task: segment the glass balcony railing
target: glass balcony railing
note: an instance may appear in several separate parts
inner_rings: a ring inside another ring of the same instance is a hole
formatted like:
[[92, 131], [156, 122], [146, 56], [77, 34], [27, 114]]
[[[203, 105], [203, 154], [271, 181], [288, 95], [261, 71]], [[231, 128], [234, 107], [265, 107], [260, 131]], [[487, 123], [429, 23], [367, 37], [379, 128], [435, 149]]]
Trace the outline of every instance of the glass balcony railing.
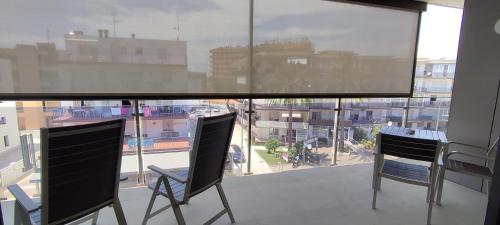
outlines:
[[35, 196], [39, 194], [39, 152], [40, 146], [39, 129], [43, 127], [54, 127], [90, 123], [117, 118], [127, 118], [121, 172], [128, 180], [121, 183], [122, 187], [141, 185], [146, 181], [154, 178], [146, 167], [152, 164], [161, 165], [166, 168], [173, 167], [184, 167], [189, 165], [189, 157], [197, 118], [218, 115], [230, 112], [237, 112], [238, 116], [231, 144], [226, 170], [226, 174], [239, 176], [249, 173], [257, 174], [278, 172], [292, 169], [339, 165], [371, 163], [376, 134], [381, 127], [389, 125], [410, 127], [415, 129], [446, 130], [451, 99], [438, 97], [426, 98], [420, 97], [415, 98], [300, 99], [275, 100], [265, 99], [252, 99], [253, 110], [251, 127], [249, 126], [248, 109], [249, 99], [174, 100], [72, 101], [53, 102], [44, 105], [40, 102], [3, 102], [0, 106], [2, 121], [2, 131], [8, 131], [0, 143], [0, 198], [7, 197], [6, 186], [17, 183], [31, 195]]

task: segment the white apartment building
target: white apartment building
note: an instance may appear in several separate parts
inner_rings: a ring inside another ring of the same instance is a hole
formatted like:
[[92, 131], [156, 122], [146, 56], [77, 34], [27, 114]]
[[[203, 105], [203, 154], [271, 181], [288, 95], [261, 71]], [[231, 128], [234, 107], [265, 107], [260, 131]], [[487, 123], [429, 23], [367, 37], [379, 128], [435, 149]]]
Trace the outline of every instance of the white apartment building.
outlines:
[[184, 41], [166, 40], [150, 39], [143, 39], [137, 38], [133, 33], [130, 38], [118, 37], [110, 37], [107, 30], [98, 30], [98, 36], [86, 35], [81, 31], [75, 31], [65, 35], [65, 51], [59, 52], [59, 57], [73, 61], [85, 62], [116, 63], [143, 64], [187, 65], [187, 43]]
[[[340, 117], [346, 134], [352, 134], [352, 127], [360, 127], [368, 131], [376, 124], [386, 124], [390, 122], [396, 126], [402, 126], [406, 118], [407, 120], [406, 127], [437, 130], [444, 130], [447, 126], [451, 93], [452, 89], [455, 69], [455, 61], [442, 59], [438, 60], [424, 59], [419, 59], [416, 66], [413, 98], [410, 99], [407, 118], [405, 114], [405, 107], [408, 103], [408, 98], [350, 98], [342, 99], [341, 112]], [[336, 115], [336, 103], [334, 99], [314, 99], [312, 103], [306, 104], [297, 104], [293, 106], [292, 141], [298, 141], [313, 137], [319, 137], [323, 142], [331, 144]], [[269, 104], [268, 100], [255, 100], [257, 115], [254, 133], [259, 141], [264, 141], [270, 138], [276, 138], [283, 141], [287, 138], [288, 116], [288, 108], [283, 105]]]
[[15, 102], [0, 102], [0, 153], [8, 151], [12, 149], [18, 148], [20, 146], [20, 142], [18, 124], [16, 113], [16, 106]]

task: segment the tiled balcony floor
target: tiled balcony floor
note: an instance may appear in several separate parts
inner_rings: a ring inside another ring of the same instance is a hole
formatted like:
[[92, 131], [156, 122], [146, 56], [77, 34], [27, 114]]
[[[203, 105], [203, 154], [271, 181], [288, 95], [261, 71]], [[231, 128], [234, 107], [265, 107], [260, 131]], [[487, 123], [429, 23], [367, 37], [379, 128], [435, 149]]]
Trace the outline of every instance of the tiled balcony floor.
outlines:
[[[272, 174], [241, 177], [229, 177], [224, 180], [223, 185], [238, 224], [245, 225], [255, 224], [260, 225], [338, 225], [425, 225], [427, 212], [426, 195], [426, 188], [392, 181], [386, 179], [382, 179], [382, 190], [378, 196], [378, 210], [371, 210], [372, 191], [371, 184], [373, 166], [370, 164], [337, 167], [306, 169]], [[486, 208], [487, 196], [448, 181], [445, 185], [443, 207], [434, 207], [432, 224], [439, 225], [475, 225], [483, 224]], [[187, 224], [201, 224], [222, 209], [222, 205], [214, 188], [193, 198], [188, 206], [180, 207], [183, 211]], [[151, 191], [143, 187], [120, 189], [120, 196], [128, 224], [139, 225], [144, 215]], [[169, 210], [150, 220], [148, 224], [176, 224], [172, 211]], [[102, 209], [98, 224], [117, 224], [110, 208]], [[12, 216], [11, 210], [12, 202], [4, 202], [7, 224], [11, 224]], [[215, 224], [230, 224], [228, 217], [223, 215]], [[159, 198], [154, 208], [167, 203], [167, 199]]]

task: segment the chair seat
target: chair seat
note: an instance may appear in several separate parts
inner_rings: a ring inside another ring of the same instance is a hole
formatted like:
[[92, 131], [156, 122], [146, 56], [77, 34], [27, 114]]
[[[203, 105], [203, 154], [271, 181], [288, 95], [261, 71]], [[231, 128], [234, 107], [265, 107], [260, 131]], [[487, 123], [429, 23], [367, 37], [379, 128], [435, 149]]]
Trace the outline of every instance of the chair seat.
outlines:
[[[180, 204], [184, 203], [184, 196], [185, 192], [186, 184], [179, 182], [176, 181], [172, 179], [168, 178], [169, 183], [171, 188], [174, 195], [175, 200]], [[173, 172], [182, 177], [187, 178], [188, 174], [188, 169], [174, 169], [176, 170], [171, 170], [169, 171]], [[168, 194], [164, 185], [165, 184], [161, 184], [160, 186], [159, 193], [161, 195], [168, 198]], [[148, 187], [152, 190], [154, 190], [157, 183], [156, 181], [149, 183]]]
[[451, 159], [447, 159], [446, 169], [452, 171], [482, 177], [484, 178], [491, 179], [492, 175], [492, 174], [489, 168], [487, 167], [469, 163]]
[[414, 184], [423, 185], [429, 185], [430, 181], [429, 182], [430, 172], [427, 166], [406, 163], [390, 160], [385, 160], [381, 172], [384, 177], [401, 181], [407, 181]]

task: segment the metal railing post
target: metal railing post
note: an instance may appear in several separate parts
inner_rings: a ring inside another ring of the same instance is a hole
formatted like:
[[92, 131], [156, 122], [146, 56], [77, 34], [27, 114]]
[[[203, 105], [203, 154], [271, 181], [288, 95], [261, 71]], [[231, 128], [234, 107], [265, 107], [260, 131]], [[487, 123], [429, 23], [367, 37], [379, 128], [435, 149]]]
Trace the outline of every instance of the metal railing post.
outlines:
[[[333, 159], [331, 166], [337, 165], [337, 157], [339, 141], [338, 134], [339, 134], [340, 120], [341, 120], [340, 115], [342, 109], [341, 108], [341, 98], [338, 99], [337, 109], [335, 109], [337, 112], [336, 119], [337, 119], [334, 126], [334, 135], [333, 135], [335, 139], [334, 151]], [[342, 130], [341, 132], [343, 132]], [[341, 141], [343, 141], [342, 139]]]
[[140, 120], [141, 114], [139, 108], [139, 101], [138, 99], [134, 99], [134, 114], [136, 127], [137, 145], [138, 166], [138, 184], [144, 184], [145, 182], [145, 176], [143, 168], [142, 146], [142, 138]]
[[[254, 0], [250, 0], [249, 3], [249, 44], [248, 48], [249, 59], [248, 64], [249, 62], [249, 88], [252, 89], [253, 85], [253, 81], [252, 76], [254, 71], [253, 64], [253, 34], [254, 4]], [[251, 139], [252, 131], [251, 132], [253, 109], [253, 105], [252, 98], [249, 98], [248, 119], [248, 138], [247, 142], [248, 146], [248, 152], [247, 171], [246, 175], [250, 175], [252, 174], [251, 167], [251, 147], [252, 143]]]
[[247, 122], [248, 127], [247, 134], [248, 154], [247, 167], [247, 171], [246, 175], [250, 175], [252, 174], [251, 167], [251, 155], [252, 149], [251, 151], [252, 143], [251, 139], [252, 131], [252, 116], [254, 112], [253, 109], [253, 103], [251, 97], [249, 100], [249, 110], [247, 111], [248, 115], [248, 124]]
[[404, 109], [404, 114], [402, 124], [401, 126], [405, 128], [407, 127], [408, 117], [409, 116], [410, 102], [411, 98], [407, 98], [407, 102], [403, 109]]

